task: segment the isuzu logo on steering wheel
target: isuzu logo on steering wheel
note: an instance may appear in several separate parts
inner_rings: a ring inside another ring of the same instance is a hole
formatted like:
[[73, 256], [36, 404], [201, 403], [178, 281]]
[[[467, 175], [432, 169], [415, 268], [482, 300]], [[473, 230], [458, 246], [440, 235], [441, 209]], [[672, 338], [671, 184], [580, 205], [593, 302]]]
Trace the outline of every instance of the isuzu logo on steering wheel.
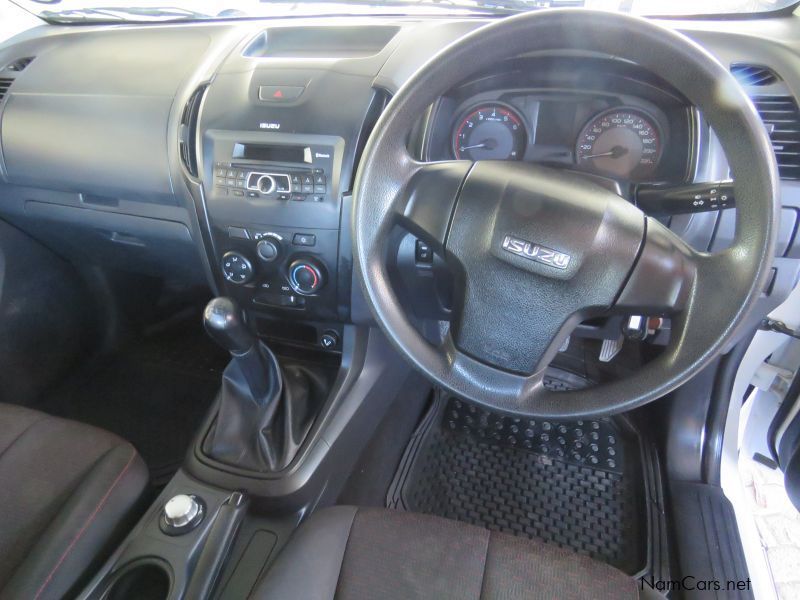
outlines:
[[565, 253], [554, 250], [550, 248], [508, 235], [506, 235], [502, 243], [502, 248], [508, 252], [528, 259], [537, 262], [561, 269], [566, 269], [572, 257]]

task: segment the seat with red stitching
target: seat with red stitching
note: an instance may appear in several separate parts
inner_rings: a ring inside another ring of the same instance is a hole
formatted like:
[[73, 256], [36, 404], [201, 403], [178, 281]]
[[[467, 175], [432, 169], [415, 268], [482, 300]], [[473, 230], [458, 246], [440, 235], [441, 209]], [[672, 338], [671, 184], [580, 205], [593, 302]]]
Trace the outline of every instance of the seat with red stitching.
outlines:
[[108, 432], [89, 426], [13, 405], [0, 404], [0, 599], [23, 598], [45, 599], [60, 598], [74, 594], [90, 575], [91, 567], [96, 566], [121, 530], [119, 526], [129, 515], [148, 482], [147, 468], [131, 444]]

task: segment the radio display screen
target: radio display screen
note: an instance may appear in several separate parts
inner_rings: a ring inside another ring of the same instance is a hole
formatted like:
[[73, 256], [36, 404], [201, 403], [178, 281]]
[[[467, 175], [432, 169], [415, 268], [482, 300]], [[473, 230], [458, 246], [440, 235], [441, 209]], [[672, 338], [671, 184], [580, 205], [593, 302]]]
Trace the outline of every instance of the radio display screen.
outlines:
[[310, 149], [302, 146], [276, 145], [252, 144], [234, 143], [233, 158], [238, 159], [254, 160], [266, 162], [307, 163], [311, 163], [311, 154]]

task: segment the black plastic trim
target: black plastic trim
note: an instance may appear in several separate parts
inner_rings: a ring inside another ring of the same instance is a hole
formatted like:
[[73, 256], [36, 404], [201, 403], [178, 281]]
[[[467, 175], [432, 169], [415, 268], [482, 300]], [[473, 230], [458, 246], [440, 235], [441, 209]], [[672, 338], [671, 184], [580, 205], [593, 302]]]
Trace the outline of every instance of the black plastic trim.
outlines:
[[702, 450], [702, 482], [717, 486], [721, 485], [720, 478], [720, 469], [725, 428], [728, 413], [732, 400], [731, 395], [739, 367], [744, 356], [757, 330], [753, 330], [746, 335], [726, 354], [721, 357], [717, 370], [709, 405], [706, 426], [704, 432], [704, 446]]

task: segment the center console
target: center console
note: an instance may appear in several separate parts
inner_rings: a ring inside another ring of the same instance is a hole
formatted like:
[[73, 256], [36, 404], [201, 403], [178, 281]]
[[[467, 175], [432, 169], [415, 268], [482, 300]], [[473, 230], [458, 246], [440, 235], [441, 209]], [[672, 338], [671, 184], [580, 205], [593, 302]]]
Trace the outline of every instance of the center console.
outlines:
[[[206, 135], [207, 155], [205, 197], [218, 269], [225, 286], [225, 292], [247, 310], [265, 317], [280, 315], [280, 320], [320, 323], [319, 330], [300, 338], [301, 342], [321, 345], [324, 350], [337, 350], [340, 336], [334, 323], [342, 319], [339, 300], [340, 178], [344, 140], [334, 136], [307, 135], [244, 131], [209, 131]], [[272, 325], [266, 324], [264, 333], [268, 333]]]
[[[361, 392], [352, 390], [363, 367], [378, 360], [384, 380], [407, 377], [407, 365], [382, 366], [389, 351], [382, 338], [365, 325], [367, 310], [353, 295], [353, 258], [349, 223], [353, 177], [359, 155], [390, 96], [375, 80], [393, 50], [387, 46], [365, 56], [342, 55], [262, 56], [249, 51], [265, 34], [254, 27], [251, 35], [243, 36], [218, 63], [213, 74], [194, 82], [181, 117], [178, 139], [184, 168], [183, 175], [200, 222], [202, 246], [218, 298], [205, 323], [219, 324], [218, 341], [231, 352], [231, 362], [223, 375], [222, 390], [199, 431], [185, 465], [190, 476], [224, 489], [243, 488], [278, 510], [297, 510], [334, 489], [319, 469], [344, 469], [358, 444], [345, 441], [347, 430], [356, 424], [351, 411], [373, 411], [364, 398], [380, 392], [377, 382], [369, 382]], [[341, 40], [351, 40], [358, 32], [344, 28]], [[300, 34], [322, 35], [324, 28], [312, 28]], [[270, 28], [271, 46], [279, 34]], [[247, 338], [246, 349], [237, 342]], [[235, 320], [235, 335], [228, 331]]]

